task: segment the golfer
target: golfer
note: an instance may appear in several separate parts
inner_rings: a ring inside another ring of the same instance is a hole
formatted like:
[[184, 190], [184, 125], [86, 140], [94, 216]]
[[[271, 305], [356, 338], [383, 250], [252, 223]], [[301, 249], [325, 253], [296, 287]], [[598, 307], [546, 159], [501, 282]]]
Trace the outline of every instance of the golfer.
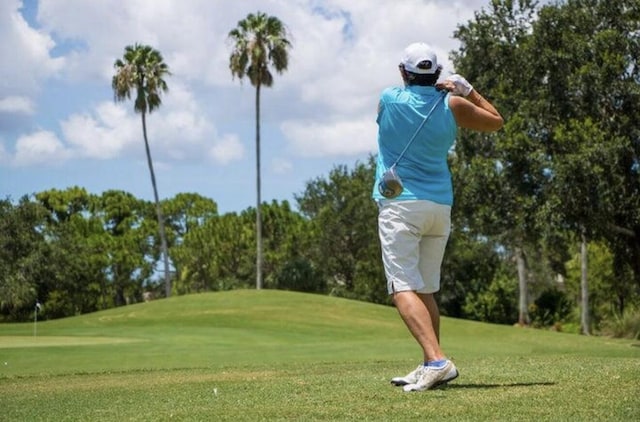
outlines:
[[[422, 350], [423, 360], [416, 369], [405, 376], [391, 379], [391, 384], [403, 387], [404, 391], [422, 391], [449, 382], [458, 376], [458, 369], [445, 355], [439, 344], [440, 314], [434, 295], [440, 288], [440, 272], [446, 244], [450, 233], [450, 218], [453, 201], [452, 182], [447, 160], [448, 152], [453, 145], [459, 128], [488, 132], [497, 131], [503, 126], [503, 119], [496, 109], [461, 75], [452, 75], [438, 83], [442, 69], [432, 48], [425, 43], [413, 43], [404, 50], [399, 67], [404, 86], [385, 89], [380, 96], [377, 119], [378, 129], [378, 151], [375, 184], [372, 197], [379, 205], [378, 229], [388, 290], [402, 319]], [[401, 182], [401, 188], [392, 194], [379, 187], [382, 177], [392, 166]]]

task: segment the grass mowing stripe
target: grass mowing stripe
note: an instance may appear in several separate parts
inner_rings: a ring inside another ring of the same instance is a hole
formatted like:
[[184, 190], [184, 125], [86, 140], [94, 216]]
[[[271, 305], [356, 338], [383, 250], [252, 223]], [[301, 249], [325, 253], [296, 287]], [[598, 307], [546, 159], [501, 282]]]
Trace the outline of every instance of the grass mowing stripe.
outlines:
[[64, 346], [95, 345], [109, 344], [128, 343], [141, 340], [130, 338], [104, 337], [88, 337], [66, 336], [14, 336], [0, 336], [0, 349], [5, 348], [24, 348], [41, 347]]

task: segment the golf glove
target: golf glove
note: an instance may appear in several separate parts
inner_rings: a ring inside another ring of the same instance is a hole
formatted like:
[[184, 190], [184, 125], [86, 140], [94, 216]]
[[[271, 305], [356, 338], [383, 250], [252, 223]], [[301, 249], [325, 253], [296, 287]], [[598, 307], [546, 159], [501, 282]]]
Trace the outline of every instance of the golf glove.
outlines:
[[465, 97], [469, 95], [473, 91], [473, 87], [465, 78], [458, 74], [454, 74], [447, 77], [445, 80], [453, 82], [455, 86], [451, 93], [457, 95]]

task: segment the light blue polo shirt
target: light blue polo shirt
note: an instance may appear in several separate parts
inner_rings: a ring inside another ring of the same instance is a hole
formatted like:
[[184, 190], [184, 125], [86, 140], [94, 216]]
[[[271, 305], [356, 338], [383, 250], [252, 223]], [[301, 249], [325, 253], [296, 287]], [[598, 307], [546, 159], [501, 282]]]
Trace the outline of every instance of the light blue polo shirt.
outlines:
[[[440, 101], [397, 165], [396, 170], [404, 186], [404, 192], [394, 200], [427, 200], [446, 205], [453, 205], [453, 191], [450, 171], [448, 166], [447, 157], [450, 149], [454, 144], [457, 132], [457, 125], [448, 104], [449, 94], [445, 95], [444, 101]], [[381, 94], [377, 119], [378, 129], [378, 151], [375, 182], [372, 197], [376, 200], [386, 199], [378, 192], [378, 183], [384, 172], [394, 163], [437, 100], [444, 94], [431, 86], [408, 86], [404, 88], [393, 87], [385, 89]]]

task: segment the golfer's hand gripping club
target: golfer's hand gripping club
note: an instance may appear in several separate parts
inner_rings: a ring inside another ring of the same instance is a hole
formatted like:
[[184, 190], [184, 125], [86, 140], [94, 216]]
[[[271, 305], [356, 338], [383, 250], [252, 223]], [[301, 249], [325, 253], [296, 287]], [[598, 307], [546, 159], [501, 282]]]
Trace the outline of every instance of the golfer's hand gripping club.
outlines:
[[454, 74], [449, 76], [445, 79], [445, 82], [450, 82], [453, 84], [453, 88], [449, 90], [451, 94], [465, 97], [469, 95], [473, 91], [473, 87], [465, 78], [458, 74]]

